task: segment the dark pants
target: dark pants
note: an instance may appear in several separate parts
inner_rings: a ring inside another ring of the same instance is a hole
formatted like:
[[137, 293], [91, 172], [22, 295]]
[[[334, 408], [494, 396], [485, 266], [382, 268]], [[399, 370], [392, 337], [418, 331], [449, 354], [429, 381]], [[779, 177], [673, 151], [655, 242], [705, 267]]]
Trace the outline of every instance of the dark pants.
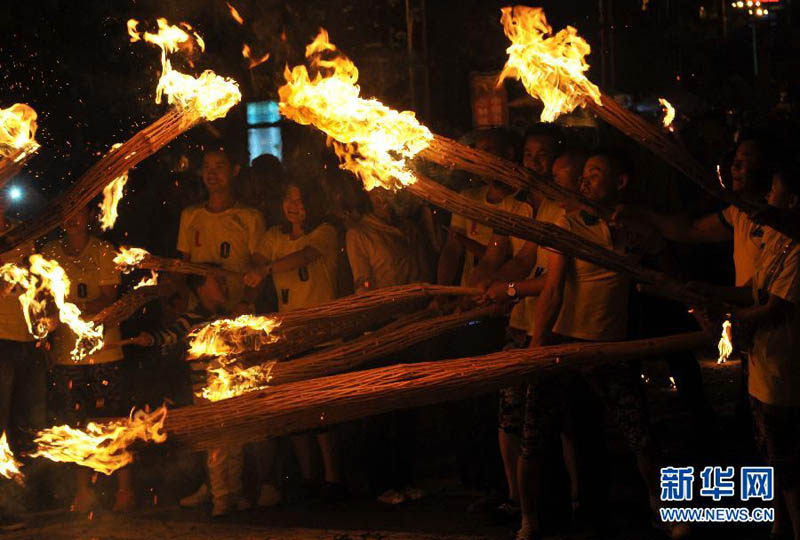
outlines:
[[34, 430], [43, 428], [46, 420], [46, 368], [43, 355], [33, 342], [23, 342], [0, 340], [0, 432], [9, 431], [9, 438], [13, 439], [10, 433], [26, 430]]

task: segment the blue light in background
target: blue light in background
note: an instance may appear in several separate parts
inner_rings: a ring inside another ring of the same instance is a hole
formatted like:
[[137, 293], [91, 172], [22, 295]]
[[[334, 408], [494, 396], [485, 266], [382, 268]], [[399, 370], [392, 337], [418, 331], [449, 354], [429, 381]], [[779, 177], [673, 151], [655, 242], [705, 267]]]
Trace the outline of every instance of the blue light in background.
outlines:
[[279, 123], [281, 119], [277, 102], [272, 100], [247, 103], [248, 139], [248, 147], [250, 163], [259, 156], [266, 154], [270, 154], [282, 161], [282, 140], [281, 129], [279, 125], [268, 125]]

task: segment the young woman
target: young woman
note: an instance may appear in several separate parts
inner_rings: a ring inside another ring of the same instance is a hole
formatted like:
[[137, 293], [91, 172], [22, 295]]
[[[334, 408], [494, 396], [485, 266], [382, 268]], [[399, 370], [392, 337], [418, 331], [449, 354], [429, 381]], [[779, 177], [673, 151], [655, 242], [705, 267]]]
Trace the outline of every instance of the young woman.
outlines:
[[[282, 198], [282, 209], [283, 223], [269, 229], [259, 247], [259, 255], [264, 259], [251, 271], [245, 274], [244, 282], [247, 286], [256, 287], [271, 273], [278, 299], [278, 311], [283, 312], [327, 302], [336, 298], [337, 264], [339, 244], [335, 227], [321, 221], [322, 205], [314, 196], [320, 191], [296, 182], [290, 182], [285, 185]], [[324, 469], [323, 498], [334, 499], [340, 497], [344, 490], [340, 474], [335, 444], [332, 432], [315, 433], [321, 453]], [[303, 477], [307, 485], [313, 485], [314, 473], [311, 434], [297, 434], [292, 439]]]

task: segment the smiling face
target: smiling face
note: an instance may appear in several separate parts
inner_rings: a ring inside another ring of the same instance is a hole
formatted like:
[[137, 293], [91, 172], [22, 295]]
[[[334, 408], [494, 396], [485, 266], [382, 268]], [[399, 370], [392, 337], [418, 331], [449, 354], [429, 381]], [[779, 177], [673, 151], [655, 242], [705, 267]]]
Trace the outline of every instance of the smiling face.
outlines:
[[297, 185], [291, 184], [287, 189], [282, 202], [282, 208], [284, 216], [291, 225], [302, 226], [306, 219], [307, 214], [300, 189]]
[[555, 145], [550, 136], [540, 135], [531, 135], [526, 138], [523, 149], [523, 165], [538, 175], [545, 176], [550, 174], [553, 164], [555, 156]]
[[230, 192], [232, 179], [239, 173], [239, 165], [233, 165], [227, 155], [221, 151], [210, 151], [205, 153], [203, 160], [202, 175], [204, 184], [210, 194], [225, 193]]
[[585, 163], [581, 180], [580, 191], [583, 195], [592, 200], [603, 203], [613, 202], [616, 198], [620, 190], [624, 189], [628, 179], [627, 175], [617, 171], [608, 157], [601, 155], [597, 155], [589, 158]]
[[562, 155], [553, 162], [552, 173], [554, 181], [559, 185], [572, 191], [578, 191], [580, 188], [583, 169], [584, 164], [582, 159], [576, 156], [568, 155]]
[[798, 196], [790, 191], [782, 173], [778, 173], [773, 176], [771, 188], [767, 195], [767, 201], [770, 206], [785, 209], [789, 209], [796, 208], [798, 203]]
[[762, 166], [762, 153], [755, 141], [744, 141], [738, 146], [732, 163], [730, 169], [732, 181], [732, 190], [735, 192], [749, 192], [756, 188], [755, 184], [757, 181], [757, 173]]

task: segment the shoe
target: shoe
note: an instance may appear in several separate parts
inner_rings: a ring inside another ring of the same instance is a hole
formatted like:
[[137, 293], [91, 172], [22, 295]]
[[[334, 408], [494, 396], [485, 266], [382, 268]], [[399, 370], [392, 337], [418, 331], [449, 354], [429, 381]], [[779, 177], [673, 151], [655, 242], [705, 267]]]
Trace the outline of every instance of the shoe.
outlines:
[[327, 503], [333, 503], [341, 501], [345, 499], [347, 495], [346, 485], [342, 482], [331, 482], [325, 481], [320, 489], [320, 495], [323, 501]]
[[516, 540], [540, 540], [542, 537], [539, 532], [530, 527], [521, 527], [517, 532], [516, 536]]
[[23, 519], [18, 516], [10, 515], [4, 515], [0, 517], [0, 531], [5, 532], [10, 532], [19, 530], [23, 529], [27, 527], [27, 522]]
[[512, 522], [519, 522], [521, 517], [521, 510], [519, 505], [516, 501], [508, 500], [489, 510], [489, 520], [492, 524], [499, 525]]
[[394, 489], [389, 489], [376, 498], [380, 503], [395, 505], [403, 503], [406, 499], [405, 495], [401, 493]]
[[183, 498], [179, 501], [179, 506], [185, 508], [196, 508], [205, 505], [212, 499], [207, 484], [203, 483], [197, 491], [190, 495]]
[[266, 484], [261, 487], [259, 498], [258, 497], [257, 506], [262, 508], [274, 506], [280, 502], [282, 495], [280, 491], [274, 486], [270, 484]]
[[116, 495], [115, 502], [112, 508], [112, 512], [123, 513], [129, 513], [136, 509], [136, 500], [134, 492], [130, 489], [125, 491], [117, 491]]

